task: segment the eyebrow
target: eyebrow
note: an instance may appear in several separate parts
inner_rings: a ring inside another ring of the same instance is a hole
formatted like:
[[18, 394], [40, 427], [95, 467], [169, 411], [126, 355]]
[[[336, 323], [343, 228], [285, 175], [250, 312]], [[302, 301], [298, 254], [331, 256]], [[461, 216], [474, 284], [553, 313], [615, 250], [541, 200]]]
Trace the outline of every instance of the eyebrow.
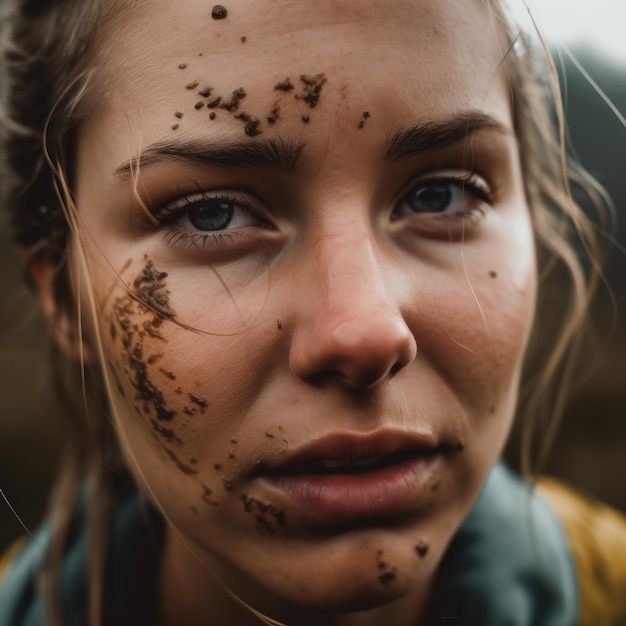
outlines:
[[477, 132], [486, 129], [509, 135], [513, 132], [503, 124], [490, 115], [477, 111], [469, 111], [459, 113], [447, 118], [419, 123], [407, 128], [400, 129], [388, 135], [383, 143], [384, 160], [390, 164], [416, 156], [428, 151], [446, 147], [462, 141]]
[[141, 152], [139, 156], [134, 157], [123, 163], [115, 170], [115, 174], [120, 175], [128, 174], [137, 168], [167, 160], [172, 160], [208, 166], [230, 168], [248, 168], [278, 170], [293, 173], [299, 168], [305, 144], [280, 138], [272, 138], [265, 140], [258, 140], [235, 143], [222, 143], [218, 141], [163, 141], [153, 144]]

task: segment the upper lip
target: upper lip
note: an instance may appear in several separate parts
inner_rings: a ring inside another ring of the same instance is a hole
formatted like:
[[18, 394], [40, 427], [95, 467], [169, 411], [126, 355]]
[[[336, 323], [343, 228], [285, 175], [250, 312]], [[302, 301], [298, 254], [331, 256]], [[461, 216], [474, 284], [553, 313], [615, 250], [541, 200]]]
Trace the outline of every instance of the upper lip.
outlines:
[[441, 448], [434, 435], [426, 433], [414, 433], [390, 430], [384, 430], [369, 434], [349, 432], [336, 433], [325, 436], [288, 454], [262, 464], [261, 473], [296, 473], [325, 460], [348, 461], [355, 461], [382, 458], [401, 452], [412, 453], [433, 453]]

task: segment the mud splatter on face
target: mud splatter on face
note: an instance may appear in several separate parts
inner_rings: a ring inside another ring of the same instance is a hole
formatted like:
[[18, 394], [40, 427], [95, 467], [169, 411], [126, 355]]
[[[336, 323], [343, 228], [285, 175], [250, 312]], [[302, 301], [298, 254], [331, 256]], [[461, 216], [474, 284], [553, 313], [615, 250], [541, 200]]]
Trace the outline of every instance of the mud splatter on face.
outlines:
[[387, 585], [391, 584], [397, 577], [397, 567], [389, 567], [387, 563], [383, 559], [383, 551], [379, 550], [377, 553], [377, 562], [376, 566], [379, 571], [378, 579], [382, 584]]
[[223, 102], [218, 106], [231, 112], [238, 110], [240, 103], [247, 95], [245, 90], [241, 87], [232, 92], [231, 97], [228, 101]]
[[203, 414], [208, 406], [208, 401], [203, 397], [193, 393], [190, 393], [188, 397], [189, 397], [190, 401], [199, 407]]
[[264, 502], [252, 496], [243, 493], [241, 497], [245, 512], [254, 515], [256, 531], [261, 535], [272, 534], [276, 533], [279, 528], [285, 527], [286, 523], [286, 518], [285, 511], [276, 507], [270, 503]]
[[164, 440], [175, 443], [182, 446], [182, 441], [175, 433], [171, 428], [166, 427], [154, 420], [149, 420], [155, 432], [161, 436]]
[[[175, 314], [169, 307], [169, 294], [166, 288], [164, 280], [168, 275], [167, 273], [158, 271], [151, 260], [147, 260], [146, 264], [141, 273], [135, 280], [133, 284], [135, 295], [150, 309], [167, 318], [173, 318]], [[154, 326], [160, 326], [161, 320], [158, 318], [151, 320]]]
[[415, 550], [417, 554], [420, 558], [425, 558], [428, 553], [429, 549], [429, 543], [425, 540], [420, 540], [416, 546], [415, 545]]
[[246, 123], [244, 129], [246, 135], [251, 136], [255, 136], [261, 133], [259, 128], [260, 120], [254, 116], [242, 111], [235, 113], [234, 117]]
[[211, 15], [214, 20], [219, 20], [227, 18], [228, 13], [227, 8], [222, 5], [217, 4], [213, 6]]
[[279, 82], [275, 85], [274, 89], [287, 92], [294, 89], [294, 86], [291, 81], [289, 77], [286, 77], [285, 79]]
[[198, 470], [184, 463], [178, 458], [176, 454], [167, 447], [163, 446], [163, 449], [169, 457], [176, 465], [181, 472], [188, 475], [194, 475], [198, 473]]
[[203, 490], [201, 498], [203, 502], [211, 506], [218, 506], [218, 502], [212, 498], [212, 493], [213, 495], [212, 489], [203, 483], [201, 484]]
[[266, 118], [268, 123], [273, 124], [279, 119], [279, 116], [280, 110], [278, 106], [274, 106]]
[[217, 96], [209, 100], [206, 104], [207, 108], [212, 109], [217, 107], [220, 106], [221, 100], [222, 100], [221, 96]]
[[304, 74], [300, 76], [300, 80], [303, 85], [302, 92], [296, 95], [296, 98], [304, 101], [308, 104], [310, 108], [314, 108], [318, 104], [323, 86], [326, 82], [325, 74], [321, 73], [313, 75], [309, 74]]

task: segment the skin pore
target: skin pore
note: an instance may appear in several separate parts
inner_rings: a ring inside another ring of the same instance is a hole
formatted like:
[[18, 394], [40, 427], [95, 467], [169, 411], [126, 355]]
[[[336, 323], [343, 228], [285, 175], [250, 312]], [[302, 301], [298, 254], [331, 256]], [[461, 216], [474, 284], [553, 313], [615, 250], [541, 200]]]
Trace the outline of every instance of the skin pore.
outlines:
[[76, 201], [82, 236], [73, 243], [74, 267], [86, 307], [92, 310], [91, 334], [100, 344], [120, 441], [140, 484], [166, 516], [168, 526], [160, 576], [162, 624], [259, 623], [219, 588], [211, 573], [259, 611], [290, 624], [414, 624], [427, 600], [446, 546], [471, 507], [506, 438], [514, 410], [521, 365], [533, 316], [536, 285], [532, 228], [521, 177], [503, 60], [507, 47], [496, 20], [482, 1], [452, 0], [319, 2], [232, 0], [224, 18], [214, 20], [210, 2], [139, 0], [120, 10], [97, 49], [98, 84], [106, 91], [81, 129], [78, 147]]

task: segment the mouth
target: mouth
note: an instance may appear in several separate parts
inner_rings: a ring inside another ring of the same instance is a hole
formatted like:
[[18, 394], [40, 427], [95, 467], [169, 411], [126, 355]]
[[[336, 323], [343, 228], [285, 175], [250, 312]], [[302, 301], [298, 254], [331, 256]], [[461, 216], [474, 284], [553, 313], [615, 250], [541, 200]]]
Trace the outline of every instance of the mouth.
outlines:
[[293, 473], [317, 475], [356, 474], [361, 474], [378, 471], [391, 466], [402, 463], [417, 456], [428, 454], [428, 451], [406, 450], [399, 450], [385, 456], [352, 458], [348, 459], [342, 458], [322, 458], [293, 468]]
[[326, 521], [343, 522], [365, 518], [403, 514], [426, 506], [430, 490], [428, 486], [433, 482], [445, 450], [432, 436], [390, 432], [384, 432], [367, 436], [350, 434], [339, 434], [321, 439], [295, 452], [275, 465], [269, 465], [261, 471], [258, 480], [289, 506], [296, 508], [304, 515]]

